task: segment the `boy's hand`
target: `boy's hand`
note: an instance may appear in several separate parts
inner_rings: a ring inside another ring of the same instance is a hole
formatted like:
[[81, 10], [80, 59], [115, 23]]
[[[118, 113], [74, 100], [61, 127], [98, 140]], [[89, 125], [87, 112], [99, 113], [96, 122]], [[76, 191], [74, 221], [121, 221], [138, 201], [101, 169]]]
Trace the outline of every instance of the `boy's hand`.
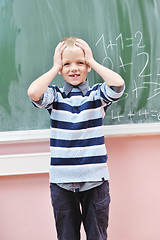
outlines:
[[84, 52], [86, 63], [89, 65], [91, 65], [91, 62], [94, 60], [91, 48], [89, 46], [85, 41], [81, 39], [77, 39], [75, 45], [81, 48]]
[[62, 68], [62, 54], [65, 48], [67, 47], [64, 42], [60, 42], [55, 49], [54, 58], [54, 67], [58, 70], [56, 71], [60, 72]]

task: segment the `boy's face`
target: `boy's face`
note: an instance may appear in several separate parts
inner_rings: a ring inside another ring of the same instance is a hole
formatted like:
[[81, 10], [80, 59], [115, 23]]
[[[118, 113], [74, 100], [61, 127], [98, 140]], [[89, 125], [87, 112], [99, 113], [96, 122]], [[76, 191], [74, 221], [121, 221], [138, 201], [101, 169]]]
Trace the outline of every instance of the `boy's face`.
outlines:
[[65, 81], [75, 86], [78, 85], [86, 80], [87, 76], [87, 73], [90, 72], [91, 68], [91, 67], [86, 64], [84, 53], [82, 49], [76, 46], [72, 46], [74, 47], [66, 47], [63, 52], [62, 57], [62, 69], [60, 74], [61, 74]]

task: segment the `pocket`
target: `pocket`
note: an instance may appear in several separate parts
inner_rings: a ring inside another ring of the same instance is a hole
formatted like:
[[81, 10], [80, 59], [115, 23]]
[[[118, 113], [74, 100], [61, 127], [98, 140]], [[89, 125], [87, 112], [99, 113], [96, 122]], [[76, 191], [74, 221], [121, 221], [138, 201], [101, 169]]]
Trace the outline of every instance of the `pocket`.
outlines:
[[101, 232], [103, 232], [105, 235], [106, 230], [108, 226], [109, 214], [109, 210], [110, 198], [110, 194], [108, 193], [106, 198], [96, 203], [95, 204], [96, 213], [97, 221], [99, 227]]
[[108, 193], [107, 197], [104, 199], [96, 203], [95, 204], [96, 210], [98, 211], [107, 209], [109, 207], [110, 199], [110, 194]]

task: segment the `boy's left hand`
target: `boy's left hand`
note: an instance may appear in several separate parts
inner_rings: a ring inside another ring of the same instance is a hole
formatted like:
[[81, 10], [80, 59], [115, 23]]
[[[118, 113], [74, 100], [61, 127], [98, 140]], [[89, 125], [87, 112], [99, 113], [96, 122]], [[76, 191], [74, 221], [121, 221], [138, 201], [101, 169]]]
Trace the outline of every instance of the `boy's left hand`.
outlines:
[[81, 39], [77, 39], [75, 45], [81, 48], [84, 52], [86, 63], [86, 64], [91, 65], [91, 62], [94, 60], [91, 48], [89, 46], [85, 41]]

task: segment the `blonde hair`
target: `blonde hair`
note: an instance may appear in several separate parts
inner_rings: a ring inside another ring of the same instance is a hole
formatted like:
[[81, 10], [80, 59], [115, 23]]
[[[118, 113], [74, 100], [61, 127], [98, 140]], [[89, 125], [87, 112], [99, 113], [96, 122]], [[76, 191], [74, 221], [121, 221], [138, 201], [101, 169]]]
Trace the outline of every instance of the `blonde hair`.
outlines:
[[65, 37], [65, 38], [61, 40], [61, 42], [65, 42], [65, 44], [69, 47], [75, 46], [75, 43], [78, 38], [77, 37], [69, 36], [70, 37]]

